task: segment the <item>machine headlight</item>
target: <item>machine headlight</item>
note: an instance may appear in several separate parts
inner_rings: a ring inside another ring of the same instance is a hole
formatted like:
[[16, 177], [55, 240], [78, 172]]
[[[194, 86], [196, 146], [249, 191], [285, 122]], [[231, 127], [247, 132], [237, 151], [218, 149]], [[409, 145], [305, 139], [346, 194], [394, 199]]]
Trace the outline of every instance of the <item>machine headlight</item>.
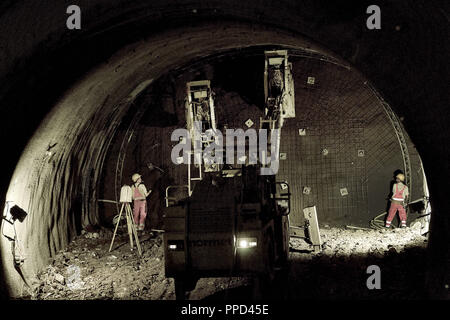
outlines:
[[180, 251], [184, 250], [184, 241], [182, 240], [169, 240], [167, 244], [168, 248], [168, 250], [173, 251]]
[[237, 247], [240, 248], [252, 248], [257, 246], [257, 238], [238, 238], [237, 241]]

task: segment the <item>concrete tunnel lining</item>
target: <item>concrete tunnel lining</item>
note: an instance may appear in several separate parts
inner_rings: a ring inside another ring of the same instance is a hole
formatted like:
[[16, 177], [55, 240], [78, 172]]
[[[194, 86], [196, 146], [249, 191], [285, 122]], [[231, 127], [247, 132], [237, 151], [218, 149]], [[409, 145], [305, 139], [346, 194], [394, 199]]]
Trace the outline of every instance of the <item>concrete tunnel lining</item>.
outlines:
[[[430, 172], [430, 187], [433, 197], [432, 201], [437, 202], [436, 211], [440, 214], [434, 220], [432, 244], [430, 255], [436, 268], [440, 275], [431, 273], [432, 283], [437, 287], [441, 288], [446, 265], [444, 260], [447, 253], [448, 245], [445, 241], [448, 228], [448, 220], [445, 216], [445, 211], [448, 207], [445, 200], [446, 196], [443, 186], [441, 168], [448, 176], [448, 165], [443, 160], [448, 153], [444, 147], [448, 133], [438, 135], [434, 134], [436, 128], [445, 129], [445, 114], [436, 119], [435, 115], [440, 111], [445, 111], [445, 107], [439, 101], [439, 94], [430, 91], [435, 87], [435, 92], [439, 92], [439, 88], [443, 89], [445, 81], [437, 82], [431, 85], [427, 82], [422, 85], [420, 83], [425, 80], [436, 80], [443, 73], [442, 60], [445, 44], [439, 45], [434, 44], [431, 37], [426, 36], [432, 31], [437, 32], [442, 24], [442, 21], [421, 3], [419, 7], [427, 10], [421, 10], [413, 15], [415, 24], [419, 21], [419, 33], [413, 37], [421, 41], [413, 58], [417, 62], [424, 57], [432, 58], [432, 53], [436, 55], [436, 63], [422, 63], [415, 71], [419, 76], [410, 83], [411, 77], [400, 72], [390, 74], [386, 74], [396, 70], [404, 71], [411, 63], [402, 64], [397, 68], [392, 66], [399, 62], [395, 58], [400, 56], [399, 50], [394, 50], [394, 60], [387, 59], [392, 53], [385, 53], [383, 46], [392, 42], [395, 36], [374, 41], [375, 45], [368, 45], [354, 35], [343, 35], [344, 39], [332, 39], [336, 31], [331, 32], [329, 36], [325, 34], [333, 29], [329, 26], [322, 28], [305, 27], [303, 20], [288, 19], [293, 29], [302, 30], [312, 38], [321, 40], [336, 51], [354, 61], [360, 70], [364, 70], [377, 85], [392, 101], [394, 105], [401, 115], [406, 115], [405, 123], [408, 130], [417, 126], [421, 128], [412, 130], [413, 137], [424, 157], [424, 165]], [[378, 62], [376, 55], [381, 53], [380, 63], [387, 63], [386, 71], [374, 71], [371, 65]], [[356, 37], [356, 46], [361, 48], [352, 55], [353, 45], [343, 50], [342, 45], [347, 44]], [[413, 104], [417, 100], [427, 107], [436, 106], [435, 112], [420, 111], [420, 103]], [[247, 14], [251, 16], [244, 5], [233, 11], [240, 16]], [[68, 232], [59, 243], [66, 243], [73, 233]], [[39, 151], [44, 154], [49, 146], [43, 142]], [[415, 7], [410, 4], [407, 8], [400, 6], [405, 10], [405, 14], [412, 11]], [[399, 38], [407, 44], [412, 44], [405, 38]], [[77, 143], [81, 144], [87, 141], [85, 136], [84, 140], [80, 139]], [[408, 46], [404, 46], [402, 52], [406, 54]], [[437, 22], [426, 26], [425, 21]], [[445, 165], [440, 167], [434, 165], [434, 159], [438, 164]], [[41, 243], [50, 242], [50, 240], [43, 238]], [[366, 37], [380, 37], [377, 33]], [[106, 105], [112, 105], [110, 100], [106, 100]], [[374, 50], [373, 56], [367, 52]], [[397, 90], [404, 95], [396, 95]], [[28, 199], [23, 194], [25, 204]], [[129, 92], [123, 92], [124, 98]], [[11, 261], [4, 261], [4, 266]], [[430, 96], [428, 100], [422, 96]], [[244, 14], [236, 12], [242, 10]], [[62, 238], [58, 234], [55, 238]], [[26, 221], [27, 226], [32, 224]], [[438, 45], [440, 52], [436, 51]], [[60, 180], [61, 176], [54, 178]], [[277, 24], [282, 24], [278, 19]], [[408, 108], [411, 103], [413, 108]], [[39, 232], [35, 231], [34, 237]], [[64, 223], [58, 222], [64, 227]], [[440, 159], [435, 159], [439, 155]], [[2, 250], [6, 246], [2, 245]], [[13, 179], [12, 183], [17, 180]]]
[[[305, 206], [316, 204], [320, 222], [325, 225], [352, 225], [366, 228], [372, 218], [386, 210], [385, 198], [389, 190], [388, 182], [395, 170], [403, 167], [402, 153], [396, 134], [385, 109], [390, 107], [383, 103], [364, 78], [350, 68], [324, 60], [322, 56], [312, 56], [290, 49], [290, 54], [296, 86], [296, 118], [288, 120], [283, 127], [281, 152], [287, 152], [287, 159], [281, 161], [276, 180], [288, 180], [295, 196], [291, 201], [291, 224], [298, 225], [304, 222], [301, 212]], [[222, 124], [234, 128], [246, 128], [244, 122], [248, 119], [256, 120], [261, 116], [258, 106], [262, 106], [262, 52], [265, 48], [253, 47], [201, 59], [170, 72], [157, 80], [134, 105], [136, 115], [122, 129], [122, 134], [116, 139], [106, 160], [103, 183], [98, 193], [103, 199], [116, 199], [122, 181], [126, 181], [135, 171], [139, 171], [149, 185], [158, 185], [149, 202], [164, 205], [157, 198], [164, 198], [165, 186], [186, 184], [187, 172], [183, 166], [173, 166], [170, 155], [173, 144], [170, 140], [170, 133], [177, 128], [184, 127], [185, 119], [184, 109], [185, 83], [201, 77], [210, 79], [214, 85], [216, 112], [219, 128], [223, 131]], [[413, 171], [418, 173], [408, 178], [412, 199], [423, 197], [420, 159], [412, 146], [407, 157], [414, 160]], [[113, 204], [100, 205], [100, 217], [107, 225], [116, 211]], [[148, 171], [146, 165], [149, 161], [166, 171], [162, 176]], [[161, 224], [163, 211], [152, 205], [152, 216], [160, 216], [148, 225]], [[331, 157], [324, 158], [316, 149], [319, 145], [331, 147]], [[343, 185], [350, 189], [351, 197], [334, 196]], [[320, 83], [313, 86], [305, 86], [306, 76], [314, 76]], [[353, 157], [356, 147], [365, 149], [366, 157]], [[308, 127], [308, 134], [302, 138], [298, 136], [297, 128]], [[312, 186], [314, 190], [311, 195], [303, 195], [302, 186]], [[166, 120], [151, 120], [164, 115]], [[117, 184], [113, 185], [107, 182], [115, 180]], [[410, 221], [416, 217], [411, 212]]]
[[[90, 179], [91, 169], [100, 174], [104, 158], [115, 130], [136, 96], [140, 91], [169, 69], [183, 64], [190, 60], [222, 51], [241, 47], [271, 45], [299, 48], [329, 54], [323, 49], [290, 33], [242, 24], [233, 24], [218, 28], [214, 25], [200, 28], [183, 29], [182, 34], [176, 30], [129, 46], [120, 51], [107, 63], [96, 68], [69, 90], [65, 94], [42, 123], [24, 151], [15, 171], [7, 195], [7, 201], [12, 201], [27, 212], [29, 216], [25, 223], [17, 227], [18, 236], [23, 242], [27, 259], [23, 268], [25, 275], [36, 273], [56, 251], [65, 246], [76, 233], [74, 217], [69, 215], [76, 196], [76, 189], [80, 187], [89, 194], [89, 198], [83, 201], [82, 225], [93, 224], [97, 222], [95, 207], [95, 185], [99, 178], [95, 176], [91, 186], [82, 185]], [[9, 283], [11, 292], [22, 292], [19, 276], [11, 266], [11, 255], [6, 241], [2, 239], [2, 254], [3, 264], [11, 277]], [[77, 176], [83, 177], [81, 182], [75, 180]], [[278, 39], [276, 43], [271, 42], [274, 38]], [[183, 56], [178, 55], [180, 51], [184, 52]]]

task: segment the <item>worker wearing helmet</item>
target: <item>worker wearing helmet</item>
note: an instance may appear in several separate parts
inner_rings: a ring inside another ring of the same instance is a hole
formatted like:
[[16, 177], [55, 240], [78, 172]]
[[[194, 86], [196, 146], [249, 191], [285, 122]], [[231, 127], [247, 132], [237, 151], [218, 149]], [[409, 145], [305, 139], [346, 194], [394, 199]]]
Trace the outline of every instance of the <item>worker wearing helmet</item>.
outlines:
[[407, 217], [405, 208], [407, 204], [407, 200], [409, 195], [409, 191], [407, 186], [404, 183], [405, 178], [404, 174], [400, 173], [396, 175], [396, 183], [393, 185], [391, 203], [387, 219], [386, 220], [386, 228], [389, 228], [394, 217], [398, 209], [401, 222], [401, 226], [402, 228], [406, 227], [406, 223]]
[[135, 223], [137, 226], [137, 230], [140, 231], [144, 230], [145, 225], [145, 221], [147, 213], [147, 203], [146, 199], [148, 195], [153, 191], [151, 190], [147, 191], [142, 179], [141, 175], [137, 173], [132, 175], [133, 186], [132, 184], [133, 206], [133, 214]]

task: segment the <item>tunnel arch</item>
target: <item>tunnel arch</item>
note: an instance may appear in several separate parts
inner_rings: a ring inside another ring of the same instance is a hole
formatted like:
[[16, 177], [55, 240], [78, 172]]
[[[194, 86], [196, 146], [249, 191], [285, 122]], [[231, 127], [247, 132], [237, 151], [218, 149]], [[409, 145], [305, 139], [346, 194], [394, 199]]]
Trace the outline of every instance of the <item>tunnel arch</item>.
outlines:
[[[18, 200], [13, 200], [26, 210], [31, 206], [37, 208], [38, 213], [50, 208], [58, 211], [59, 204], [54, 203], [70, 194], [73, 199], [78, 188], [82, 190], [91, 188], [88, 182], [74, 189], [71, 181], [64, 180], [75, 173], [70, 170], [85, 171], [87, 163], [100, 163], [108, 142], [103, 141], [103, 146], [98, 150], [95, 158], [89, 158], [86, 154], [78, 159], [69, 156], [72, 152], [81, 151], [89, 142], [94, 143], [95, 140], [88, 139], [99, 130], [111, 130], [120, 118], [120, 115], [128, 109], [133, 97], [128, 95], [135, 87], [127, 83], [129, 87], [125, 88], [116, 84], [109, 84], [109, 89], [105, 84], [101, 84], [97, 87], [83, 84], [84, 80], [80, 80], [77, 86], [84, 87], [81, 92], [71, 89], [64, 96], [71, 97], [74, 105], [79, 101], [87, 101], [94, 93], [99, 93], [91, 103], [100, 106], [116, 106], [113, 115], [108, 117], [100, 112], [93, 114], [94, 109], [89, 112], [88, 104], [82, 105], [77, 113], [67, 114], [72, 117], [72, 122], [63, 115], [52, 112], [43, 123], [24, 151], [24, 155], [18, 165], [18, 169], [12, 178], [11, 188], [8, 194], [7, 199], [11, 193], [21, 193]], [[40, 257], [36, 257], [36, 265], [29, 268], [28, 272], [34, 272], [35, 266], [42, 265], [50, 254], [65, 244], [73, 234], [73, 230], [63, 234], [58, 232], [59, 228], [64, 228], [65, 222], [73, 218], [64, 214], [58, 218], [51, 219], [46, 223], [50, 230], [48, 238], [33, 227], [31, 214], [23, 226], [23, 230], [18, 229], [19, 233], [33, 229], [28, 235], [30, 243], [28, 250], [32, 251], [37, 248], [41, 248], [42, 244], [48, 242], [48, 251]], [[227, 29], [224, 35], [232, 38], [233, 33], [244, 45], [250, 43], [258, 43], [255, 39], [259, 39], [259, 44], [274, 44], [272, 41], [258, 38], [260, 30], [253, 25], [245, 27], [241, 25], [236, 28], [234, 33]], [[298, 34], [288, 36], [282, 31], [272, 33], [273, 26], [265, 30], [265, 35], [272, 34], [278, 38], [277, 43], [289, 46], [310, 47], [319, 52], [326, 52], [306, 41], [299, 41]], [[156, 65], [152, 72], [155, 76], [150, 78], [144, 75], [131, 72], [126, 75], [122, 75], [121, 81], [137, 84], [156, 79], [158, 74], [162, 74], [163, 65]], [[97, 76], [98, 83], [104, 77], [110, 75], [114, 76], [116, 68], [120, 63], [112, 58], [108, 64], [96, 68], [93, 78]], [[57, 137], [51, 135], [47, 136], [42, 128], [47, 128], [50, 132], [63, 118], [66, 123], [75, 123], [82, 118], [92, 122], [84, 127], [80, 124], [76, 127], [61, 127], [57, 129], [60, 133]], [[57, 191], [61, 198], [50, 199], [42, 194], [50, 194], [54, 191], [49, 187], [52, 181], [58, 184], [65, 184], [67, 188]], [[20, 292], [21, 282], [17, 276], [13, 276], [7, 280], [11, 286], [11, 292]], [[61, 174], [52, 176], [47, 180], [43, 177], [47, 171], [53, 170], [53, 166], [60, 170]], [[4, 259], [3, 263], [7, 275], [15, 274], [10, 268], [10, 261]], [[20, 167], [28, 169], [39, 167], [38, 162], [46, 168], [35, 171], [33, 176]], [[35, 183], [29, 181], [40, 181], [40, 189], [32, 189], [30, 194], [28, 187]], [[72, 110], [69, 102], [62, 98], [58, 105], [65, 104], [65, 108]], [[57, 150], [64, 142], [71, 141], [72, 146]], [[247, 37], [240, 32], [245, 29], [250, 29], [254, 33], [248, 33]], [[85, 182], [90, 179], [90, 172], [83, 172]], [[77, 129], [90, 133], [84, 135], [77, 136]], [[114, 91], [115, 96], [109, 96], [102, 91]], [[430, 166], [430, 157], [424, 158], [425, 165]], [[141, 57], [137, 54], [131, 58], [138, 62]], [[104, 124], [96, 128], [91, 125], [98, 122]], [[429, 187], [438, 200], [438, 192], [434, 192], [433, 187]], [[69, 203], [67, 207], [62, 208], [62, 212], [70, 210]], [[9, 253], [2, 252], [2, 258], [8, 257]], [[175, 40], [179, 36], [175, 31], [172, 36]], [[409, 113], [399, 107], [401, 114]], [[195, 52], [189, 52], [192, 58], [195, 58]], [[2, 251], [8, 246], [2, 242]], [[44, 204], [45, 201], [53, 201], [53, 204]], [[446, 223], [442, 225], [440, 230], [445, 230]], [[431, 181], [433, 178], [434, 170], [431, 170]], [[34, 202], [36, 197], [41, 197], [38, 202]], [[89, 219], [95, 219], [95, 216], [88, 215]], [[186, 29], [183, 29], [183, 36], [186, 36]], [[55, 161], [55, 157], [59, 157], [59, 161]], [[34, 155], [28, 158], [26, 154]], [[279, 40], [283, 37], [286, 42]], [[321, 43], [328, 43], [322, 39]], [[158, 44], [163, 45], [164, 40]], [[188, 53], [184, 56], [187, 60]], [[111, 121], [109, 125], [103, 125]], [[32, 242], [31, 239], [38, 239]], [[170, 39], [166, 34], [166, 39]], [[422, 144], [424, 140], [419, 140]], [[132, 47], [128, 48], [133, 51]]]
[[[283, 130], [282, 154], [288, 152], [287, 160], [281, 162], [277, 178], [289, 181], [296, 195], [292, 203], [291, 225], [304, 223], [301, 208], [316, 204], [322, 225], [348, 224], [366, 228], [370, 220], [386, 210], [386, 199], [393, 186], [388, 184], [397, 169], [408, 172], [407, 179], [413, 201], [420, 201], [423, 196], [423, 176], [420, 158], [413, 144], [404, 131], [397, 116], [365, 78], [349, 66], [317, 53], [291, 49], [289, 53], [297, 85], [296, 94], [297, 118], [287, 120]], [[103, 184], [99, 196], [104, 199], [118, 199], [120, 187], [134, 171], [140, 172], [148, 184], [176, 185], [186, 184], [187, 172], [183, 166], [173, 166], [170, 160], [170, 131], [184, 126], [184, 87], [187, 82], [202, 78], [210, 79], [216, 98], [216, 117], [219, 127], [225, 123], [234, 128], [246, 129], [244, 122], [249, 118], [256, 122], [263, 102], [262, 81], [263, 51], [271, 47], [248, 47], [244, 49], [233, 50], [196, 60], [163, 76], [149, 86], [148, 98], [142, 102], [137, 102], [135, 113], [112, 149], [104, 167], [105, 182], [114, 180], [115, 194], [111, 192], [112, 186], [108, 183]], [[314, 156], [317, 143], [332, 144], [332, 154], [328, 157]], [[309, 126], [313, 133], [311, 138], [295, 139], [299, 125]], [[306, 74], [315, 75], [321, 84], [315, 89], [304, 86]], [[105, 222], [112, 219], [114, 204], [105, 205], [100, 210]], [[366, 149], [366, 156], [354, 157], [353, 135], [357, 135], [358, 147]], [[161, 175], [151, 174], [144, 164], [149, 161], [166, 171]], [[302, 187], [312, 183], [315, 190], [310, 196], [302, 195]], [[350, 190], [350, 196], [335, 195], [339, 190], [338, 183]], [[153, 193], [151, 202], [158, 202], [156, 195], [163, 199], [165, 191], [161, 189]], [[168, 116], [165, 121], [157, 121], [150, 118]], [[162, 209], [158, 206], [153, 213], [162, 216]], [[342, 114], [336, 118], [326, 115], [330, 112]], [[330, 98], [336, 93], [340, 96], [337, 102]], [[359, 126], [351, 129], [345, 127], [352, 124]], [[329, 175], [340, 177], [330, 181]], [[320, 141], [311, 143], [311, 139], [317, 140], [320, 135]], [[236, 112], [239, 108], [250, 111]], [[318, 164], [323, 172], [317, 172]], [[336, 140], [330, 133], [341, 138]], [[416, 217], [411, 213], [410, 221]], [[234, 114], [233, 121], [228, 114]], [[330, 78], [324, 74], [334, 74]], [[329, 180], [327, 186], [322, 185]]]
[[[69, 239], [76, 234], [75, 219], [81, 219], [81, 225], [97, 224], [95, 196], [96, 184], [100, 177], [94, 172], [100, 173], [103, 159], [115, 130], [138, 94], [168, 69], [175, 67], [199, 56], [205, 56], [223, 50], [252, 45], [271, 45], [280, 44], [286, 47], [308, 48], [313, 51], [325, 51], [309, 42], [282, 31], [273, 31], [263, 27], [259, 30], [255, 25], [233, 24], [217, 29], [212, 26], [204, 26], [200, 28], [183, 29], [183, 35], [180, 39], [179, 31], [172, 31], [161, 36], [158, 41], [149, 40], [128, 46], [117, 53], [109, 62], [94, 69], [85, 79], [81, 80], [69, 89], [43, 121], [24, 151], [14, 173], [6, 198], [30, 214], [25, 223], [17, 227], [18, 236], [23, 241], [28, 262], [24, 266], [24, 274], [32, 274], [45, 264], [48, 258], [68, 243]], [[71, 207], [80, 198], [80, 193], [88, 196], [83, 196], [78, 208], [79, 212], [70, 217]], [[10, 255], [8, 245], [2, 245], [3, 255], [7, 260]], [[5, 260], [4, 264], [7, 269], [12, 265]], [[11, 270], [5, 274], [17, 274]], [[179, 55], [180, 50], [184, 51], [184, 56]], [[270, 42], [276, 37], [277, 43]], [[77, 177], [83, 177], [78, 182]]]

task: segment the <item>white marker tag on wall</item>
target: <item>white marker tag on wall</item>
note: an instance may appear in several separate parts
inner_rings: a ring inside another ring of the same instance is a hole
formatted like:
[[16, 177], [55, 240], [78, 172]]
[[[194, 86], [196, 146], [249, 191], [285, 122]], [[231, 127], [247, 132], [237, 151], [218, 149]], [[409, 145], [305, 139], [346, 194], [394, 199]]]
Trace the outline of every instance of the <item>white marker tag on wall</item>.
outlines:
[[250, 119], [248, 119], [245, 123], [248, 128], [249, 128], [255, 123]]

